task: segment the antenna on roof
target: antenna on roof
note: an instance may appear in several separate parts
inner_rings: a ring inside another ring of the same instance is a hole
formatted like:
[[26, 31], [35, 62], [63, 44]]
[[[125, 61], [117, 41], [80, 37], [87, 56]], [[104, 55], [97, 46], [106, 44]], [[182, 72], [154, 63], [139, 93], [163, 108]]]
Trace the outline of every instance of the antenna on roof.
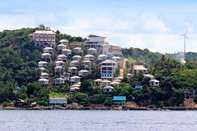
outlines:
[[186, 37], [187, 29], [186, 32], [183, 34], [180, 35], [184, 37], [184, 60], [186, 57], [186, 39], [188, 39], [187, 35]]

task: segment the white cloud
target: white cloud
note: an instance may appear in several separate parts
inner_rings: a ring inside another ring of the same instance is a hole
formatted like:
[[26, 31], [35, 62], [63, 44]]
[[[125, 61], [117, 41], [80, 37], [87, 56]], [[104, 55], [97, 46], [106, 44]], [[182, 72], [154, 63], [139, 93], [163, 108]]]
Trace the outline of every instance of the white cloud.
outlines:
[[194, 31], [193, 26], [191, 23], [187, 22], [185, 22], [184, 25], [186, 25], [187, 29], [188, 34], [189, 33], [192, 33]]
[[[150, 50], [150, 51], [164, 53], [171, 53], [184, 51], [184, 42], [183, 38], [178, 35], [174, 34], [159, 34], [155, 35], [143, 34], [139, 34], [135, 35], [130, 35], [126, 41], [125, 39], [125, 45], [130, 45], [130, 47], [132, 47], [144, 49], [146, 48]], [[197, 50], [197, 46], [194, 44], [197, 43], [197, 39], [195, 38], [195, 34], [191, 36], [190, 35], [191, 39], [187, 40], [186, 48], [186, 52], [192, 51], [196, 52]]]
[[[25, 27], [35, 27], [39, 25], [39, 24], [43, 24], [45, 25], [46, 23], [49, 24], [57, 23], [57, 21], [56, 17], [52, 14], [45, 14], [41, 13], [43, 14], [29, 15], [0, 15], [0, 31], [7, 29], [17, 29]], [[47, 24], [46, 26], [48, 26]]]
[[145, 13], [141, 15], [140, 20], [141, 20], [143, 24], [143, 28], [146, 29], [152, 29], [162, 31], [167, 31], [171, 30], [169, 28], [165, 26], [164, 22], [154, 13]]

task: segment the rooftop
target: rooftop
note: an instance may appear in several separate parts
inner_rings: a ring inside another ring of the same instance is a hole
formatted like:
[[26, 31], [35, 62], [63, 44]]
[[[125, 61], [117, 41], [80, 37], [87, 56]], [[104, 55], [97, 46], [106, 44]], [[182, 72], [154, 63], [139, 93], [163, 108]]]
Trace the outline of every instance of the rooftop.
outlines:
[[126, 96], [115, 96], [114, 95], [113, 100], [126, 100]]
[[113, 87], [111, 86], [105, 86], [104, 89], [113, 89]]
[[50, 80], [44, 79], [40, 79], [37, 81], [44, 81], [48, 82]]
[[81, 70], [78, 72], [89, 72], [86, 70]]
[[40, 61], [37, 63], [43, 63], [47, 64], [49, 62], [44, 61]]
[[43, 49], [54, 49], [51, 47], [46, 47]]
[[103, 80], [101, 79], [97, 79], [93, 81], [97, 82], [101, 82]]
[[104, 61], [99, 64], [107, 63], [111, 63], [109, 64], [113, 63], [117, 63], [115, 61], [107, 59], [107, 60]]
[[90, 34], [88, 37], [91, 38], [97, 37], [108, 38], [106, 37], [105, 37], [97, 35]]
[[98, 49], [92, 48], [87, 49], [90, 50], [96, 50]]
[[69, 41], [65, 39], [61, 39], [60, 42], [69, 42]]
[[82, 77], [77, 76], [73, 76], [70, 78], [80, 78]]
[[63, 51], [72, 51], [69, 49], [63, 49]]
[[145, 65], [134, 65], [133, 68], [135, 70], [148, 70], [143, 66]]
[[41, 30], [37, 30], [33, 33], [40, 34], [56, 34], [52, 31]]
[[159, 80], [153, 79], [148, 82], [159, 82]]

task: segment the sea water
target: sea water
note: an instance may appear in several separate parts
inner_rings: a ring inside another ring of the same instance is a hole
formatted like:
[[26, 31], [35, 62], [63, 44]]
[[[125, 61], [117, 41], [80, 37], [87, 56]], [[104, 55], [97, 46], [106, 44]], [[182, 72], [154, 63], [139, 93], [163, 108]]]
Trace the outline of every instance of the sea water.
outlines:
[[84, 111], [74, 110], [37, 110], [39, 111], [31, 110], [33, 111], [27, 110], [0, 110], [0, 131], [197, 131], [197, 111], [108, 111], [88, 110]]

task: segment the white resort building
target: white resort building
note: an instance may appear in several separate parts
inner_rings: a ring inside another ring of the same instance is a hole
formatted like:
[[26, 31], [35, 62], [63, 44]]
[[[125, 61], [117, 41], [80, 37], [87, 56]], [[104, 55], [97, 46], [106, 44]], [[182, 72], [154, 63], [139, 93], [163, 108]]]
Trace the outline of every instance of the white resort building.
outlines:
[[67, 47], [68, 49], [69, 41], [65, 39], [62, 39], [59, 41], [61, 45], [62, 44], [66, 45], [66, 49]]
[[102, 50], [102, 46], [101, 45], [105, 43], [105, 41], [106, 37], [95, 35], [89, 35], [88, 38], [90, 38], [86, 41], [85, 42], [85, 47], [92, 48], [94, 48], [98, 50]]
[[112, 58], [114, 56], [118, 56], [122, 55], [122, 50], [117, 44], [111, 43], [104, 43], [106, 44], [102, 44], [102, 53], [107, 55], [109, 57], [107, 58]]
[[33, 41], [35, 45], [36, 46], [45, 46], [43, 47], [47, 46], [54, 47], [56, 46], [56, 35], [53, 31], [45, 30], [37, 30], [29, 36], [32, 38], [30, 38], [32, 42]]
[[67, 55], [65, 56], [70, 56], [72, 51], [69, 49], [63, 49], [62, 52], [62, 54]]
[[100, 63], [101, 69], [101, 78], [104, 79], [110, 79], [114, 78], [116, 71], [117, 66], [116, 62], [115, 62], [112, 60], [106, 60]]
[[87, 51], [88, 54], [96, 54], [97, 53], [97, 49], [93, 48], [89, 48]]

